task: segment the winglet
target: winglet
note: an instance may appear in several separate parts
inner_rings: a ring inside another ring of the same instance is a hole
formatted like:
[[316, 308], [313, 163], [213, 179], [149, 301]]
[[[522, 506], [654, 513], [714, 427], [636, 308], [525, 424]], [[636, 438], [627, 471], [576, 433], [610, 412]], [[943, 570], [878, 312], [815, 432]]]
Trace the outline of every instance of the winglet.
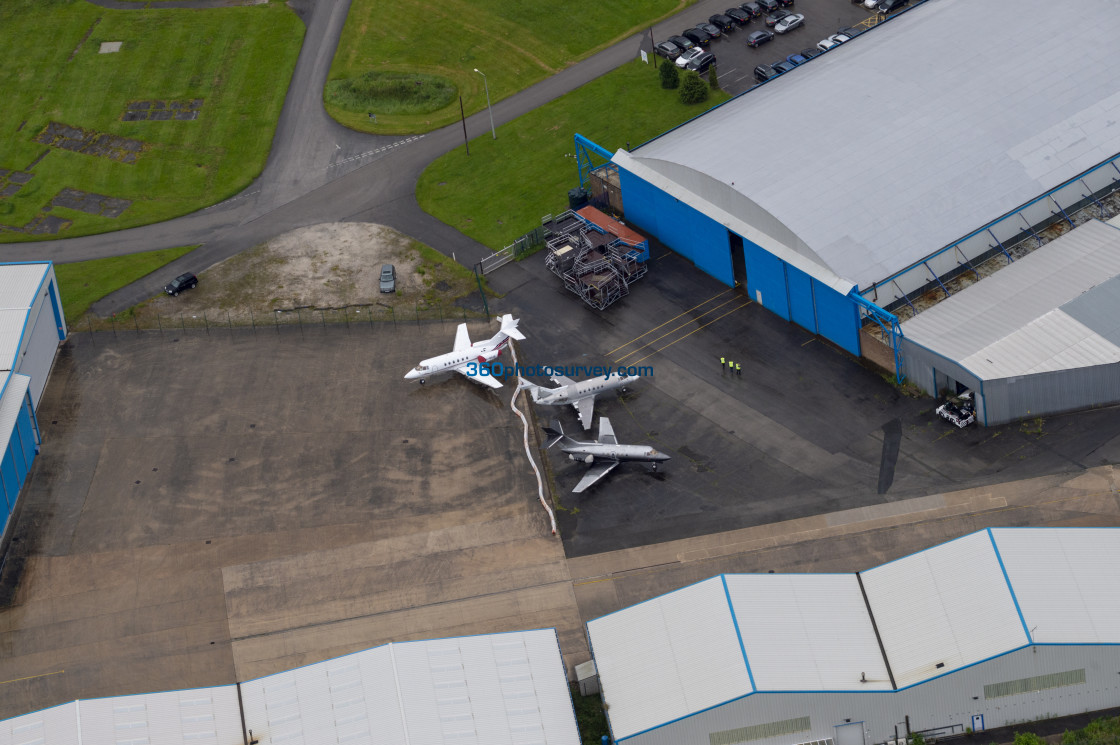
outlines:
[[546, 448], [550, 448], [565, 437], [561, 424], [557, 419], [551, 419], [549, 426], [543, 427], [542, 429], [550, 438], [546, 445]]

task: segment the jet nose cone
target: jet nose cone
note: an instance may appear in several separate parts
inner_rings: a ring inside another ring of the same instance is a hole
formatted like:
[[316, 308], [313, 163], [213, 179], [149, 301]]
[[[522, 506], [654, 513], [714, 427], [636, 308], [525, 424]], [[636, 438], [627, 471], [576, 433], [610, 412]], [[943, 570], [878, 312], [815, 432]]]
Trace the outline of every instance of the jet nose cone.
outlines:
[[408, 372], [404, 375], [404, 379], [408, 380], [413, 379], [415, 378], [417, 374], [415, 370], [413, 369]]
[[658, 461], [666, 461], [670, 459], [670, 456], [655, 450], [653, 453], [653, 458]]

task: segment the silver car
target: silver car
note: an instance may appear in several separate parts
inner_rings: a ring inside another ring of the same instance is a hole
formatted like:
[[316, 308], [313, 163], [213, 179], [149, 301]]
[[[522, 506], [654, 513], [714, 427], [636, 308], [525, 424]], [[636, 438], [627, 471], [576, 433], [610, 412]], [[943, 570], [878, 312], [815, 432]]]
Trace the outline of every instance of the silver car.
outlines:
[[391, 264], [383, 264], [380, 276], [380, 293], [395, 293], [395, 267]]

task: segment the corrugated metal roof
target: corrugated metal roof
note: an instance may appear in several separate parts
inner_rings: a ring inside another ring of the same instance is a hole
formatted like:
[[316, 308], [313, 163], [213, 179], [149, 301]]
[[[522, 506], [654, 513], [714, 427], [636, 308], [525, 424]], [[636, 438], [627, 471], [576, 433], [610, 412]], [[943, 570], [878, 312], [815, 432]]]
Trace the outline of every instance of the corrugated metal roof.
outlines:
[[1035, 643], [1120, 643], [1120, 530], [1113, 528], [1050, 529], [1044, 528], [1002, 529], [996, 528], [991, 531], [1031, 637]]
[[861, 573], [864, 588], [898, 688], [905, 687], [1023, 646], [1028, 640], [991, 540], [987, 532], [979, 532]]
[[579, 737], [554, 629], [436, 640], [394, 643], [241, 684], [247, 726], [265, 743], [296, 742], [345, 742], [357, 745], [436, 745], [447, 743], [486, 745], [499, 742], [514, 745], [578, 745]]
[[[722, 575], [589, 622], [587, 626], [614, 737], [620, 739], [653, 729], [753, 692], [745, 670], [740, 672], [739, 632], [757, 690], [798, 692], [892, 690], [871, 622], [872, 615], [899, 690], [1026, 646], [1030, 627], [1036, 643], [1120, 644], [1120, 528], [986, 529], [861, 573], [871, 612], [869, 616], [855, 575]], [[692, 686], [705, 689], [705, 701], [690, 698]]]
[[0, 430], [0, 457], [6, 452], [15, 424], [20, 412], [27, 391], [31, 381], [30, 377], [22, 374], [2, 372], [0, 376]]
[[618, 740], [753, 692], [721, 577], [716, 577], [588, 622], [587, 627], [605, 702], [609, 703], [612, 732]]
[[981, 379], [992, 380], [1034, 373], [1120, 362], [1120, 336], [1120, 286], [1112, 279], [1120, 275], [1120, 229], [1093, 219], [900, 325], [905, 338], [959, 363]]
[[243, 741], [236, 686], [217, 687], [113, 697], [77, 701], [0, 722], [0, 745], [145, 745], [149, 743], [164, 745], [223, 745]]
[[39, 286], [51, 268], [50, 263], [34, 263], [32, 264], [0, 264], [0, 370], [13, 369], [29, 310], [34, 304]]
[[34, 302], [38, 288], [51, 267], [51, 263], [30, 263], [26, 264], [0, 264], [0, 309], [29, 309]]
[[[677, 197], [706, 214], [713, 205], [730, 214], [748, 214], [777, 241], [807, 257], [818, 257], [831, 272], [865, 287], [903, 269], [1002, 214], [1120, 152], [1120, 78], [1112, 73], [1109, 56], [1120, 33], [1120, 17], [1112, 0], [1086, 0], [1077, 5], [1077, 24], [1039, 24], [1054, 6], [1043, 0], [931, 0], [798, 68], [630, 152], [617, 154], [614, 161], [643, 178], [659, 173], [682, 186]], [[1072, 59], [1078, 59], [1077, 75], [1068, 74]], [[734, 149], [715, 146], [734, 141]]]
[[893, 687], [855, 574], [766, 574], [762, 575], [726, 575], [725, 579], [756, 687], [761, 691], [889, 690]]

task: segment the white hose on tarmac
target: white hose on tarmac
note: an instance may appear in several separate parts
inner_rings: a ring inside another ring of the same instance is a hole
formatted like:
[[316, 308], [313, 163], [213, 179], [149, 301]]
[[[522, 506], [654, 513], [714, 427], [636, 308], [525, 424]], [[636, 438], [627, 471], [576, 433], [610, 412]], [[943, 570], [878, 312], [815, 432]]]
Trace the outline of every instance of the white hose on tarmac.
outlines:
[[[554, 513], [545, 497], [541, 473], [532, 455], [529, 443], [529, 425], [527, 417], [520, 411], [516, 404], [519, 395], [522, 389], [517, 387], [511, 399], [510, 405], [511, 409], [521, 420], [523, 424], [523, 439], [526, 455], [535, 474], [538, 486], [538, 495], [542, 505], [550, 516], [552, 535], [556, 535], [557, 529]], [[517, 360], [516, 351], [512, 342], [509, 346], [514, 364], [515, 371], [517, 368]]]

